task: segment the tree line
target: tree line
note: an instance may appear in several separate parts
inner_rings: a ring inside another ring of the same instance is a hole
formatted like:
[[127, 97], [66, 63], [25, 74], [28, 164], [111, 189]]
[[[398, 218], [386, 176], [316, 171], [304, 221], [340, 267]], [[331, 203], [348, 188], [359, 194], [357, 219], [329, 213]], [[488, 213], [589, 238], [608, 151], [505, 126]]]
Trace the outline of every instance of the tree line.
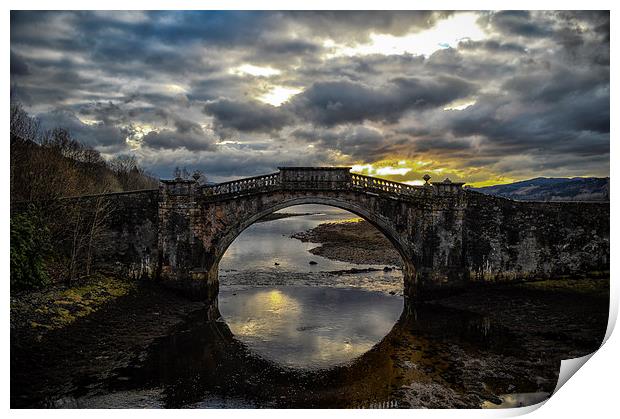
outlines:
[[120, 155], [109, 161], [105, 160], [98, 151], [83, 144], [66, 129], [60, 126], [49, 130], [42, 130], [39, 119], [29, 116], [20, 103], [11, 103], [10, 135], [11, 147], [10, 159], [11, 169], [10, 173], [11, 201], [16, 202], [38, 201], [66, 197], [104, 193], [156, 188], [158, 184], [157, 179], [140, 167], [134, 155]]
[[11, 103], [10, 134], [11, 266], [11, 290], [18, 290], [38, 288], [51, 283], [63, 282], [68, 284], [93, 274], [96, 262], [93, 257], [111, 214], [115, 210], [104, 196], [88, 200], [70, 199], [78, 196], [157, 188], [158, 180], [140, 167], [134, 155], [122, 155], [108, 161], [96, 150], [83, 144], [62, 126], [43, 131], [39, 120], [29, 115], [19, 103]]

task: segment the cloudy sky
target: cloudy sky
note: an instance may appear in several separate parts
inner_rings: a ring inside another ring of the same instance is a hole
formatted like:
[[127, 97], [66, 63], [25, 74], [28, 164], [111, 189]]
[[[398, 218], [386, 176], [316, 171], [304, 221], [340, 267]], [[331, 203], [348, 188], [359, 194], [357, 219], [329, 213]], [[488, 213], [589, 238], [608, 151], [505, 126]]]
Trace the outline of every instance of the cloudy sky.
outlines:
[[358, 172], [414, 183], [428, 172], [437, 181], [447, 177], [477, 185], [500, 183], [540, 176], [609, 176], [609, 12], [224, 12], [11, 12], [11, 83], [13, 95], [46, 127], [65, 126], [78, 138], [108, 156], [134, 153], [148, 170], [162, 177], [170, 177], [175, 166], [202, 170], [213, 181], [273, 172], [281, 165], [351, 165]]

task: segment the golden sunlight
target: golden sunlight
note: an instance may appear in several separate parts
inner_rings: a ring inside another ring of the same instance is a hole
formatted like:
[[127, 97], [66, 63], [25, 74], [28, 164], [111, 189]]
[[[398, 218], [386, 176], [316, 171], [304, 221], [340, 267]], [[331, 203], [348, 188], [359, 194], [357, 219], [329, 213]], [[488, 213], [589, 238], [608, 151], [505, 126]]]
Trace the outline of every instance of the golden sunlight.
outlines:
[[408, 185], [415, 186], [420, 186], [424, 185], [425, 182], [422, 180], [413, 180], [409, 181], [402, 182]]
[[475, 167], [461, 167], [461, 163], [458, 159], [453, 161], [443, 159], [439, 161], [427, 158], [418, 160], [389, 159], [370, 163], [361, 163], [352, 165], [352, 172], [370, 176], [374, 176], [415, 186], [425, 184], [422, 179], [425, 174], [430, 174], [432, 182], [441, 181], [448, 177], [453, 181], [467, 182], [467, 186], [480, 187], [513, 182], [519, 180], [499, 175], [491, 170]]
[[375, 171], [377, 175], [381, 176], [392, 175], [400, 175], [404, 176], [412, 170], [411, 168], [402, 167], [400, 168], [396, 168], [391, 166], [387, 166], [385, 167], [379, 168]]

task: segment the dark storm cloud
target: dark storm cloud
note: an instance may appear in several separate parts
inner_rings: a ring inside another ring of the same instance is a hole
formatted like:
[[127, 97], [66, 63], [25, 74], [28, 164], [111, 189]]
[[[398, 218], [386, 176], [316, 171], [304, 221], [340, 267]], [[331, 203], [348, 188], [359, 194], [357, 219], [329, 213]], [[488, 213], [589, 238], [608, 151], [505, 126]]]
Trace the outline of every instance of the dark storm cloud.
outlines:
[[491, 15], [489, 20], [491, 25], [496, 29], [506, 34], [517, 35], [528, 37], [543, 37], [551, 34], [547, 20], [541, 22], [533, 21], [530, 11], [501, 11]]
[[174, 121], [175, 126], [178, 133], [184, 134], [191, 133], [201, 133], [202, 129], [200, 125], [192, 121], [187, 120], [180, 118]]
[[463, 138], [454, 139], [438, 138], [425, 138], [424, 141], [415, 142], [413, 146], [417, 152], [426, 152], [438, 150], [454, 152], [462, 152], [471, 150], [473, 146], [470, 140]]
[[[463, 169], [472, 166], [517, 173], [605, 174], [609, 164], [609, 11], [539, 11], [477, 12], [476, 18], [485, 36], [437, 47], [429, 56], [387, 51], [350, 55], [341, 53], [333, 44], [354, 48], [371, 41], [371, 33], [398, 36], [420, 33], [461, 12], [366, 12], [362, 11], [292, 12], [195, 11], [179, 12], [45, 12], [15, 11], [11, 13], [11, 93], [33, 113], [40, 115], [44, 127], [65, 126], [77, 137], [111, 155], [128, 150], [127, 139], [141, 143], [136, 152], [155, 171], [180, 162], [197, 165], [219, 176], [249, 175], [271, 170], [281, 164], [345, 164], [400, 157], [459, 162]], [[301, 91], [277, 107], [258, 100], [277, 86]], [[270, 74], [246, 74], [237, 70], [247, 64], [270, 69]], [[235, 145], [221, 143], [223, 139], [234, 141]]]
[[23, 59], [23, 58], [11, 51], [10, 56], [10, 70], [11, 76], [22, 76], [30, 74], [30, 72], [27, 63]]
[[85, 144], [95, 147], [101, 147], [102, 149], [120, 151], [126, 148], [125, 140], [127, 133], [124, 129], [114, 125], [102, 122], [90, 125], [82, 122], [71, 110], [60, 110], [60, 109], [38, 115], [43, 130], [52, 129], [58, 127], [62, 127], [68, 130], [76, 138]]
[[451, 111], [451, 117], [434, 121], [433, 135], [444, 135], [448, 133], [455, 138], [479, 137], [484, 139], [483, 152], [498, 157], [508, 153], [531, 152], [544, 153], [551, 149], [560, 152], [586, 156], [598, 153], [607, 154], [609, 150], [608, 134], [609, 130], [609, 98], [607, 93], [603, 91], [598, 94], [593, 93], [585, 96], [569, 96], [550, 105], [554, 110], [544, 113], [535, 105], [528, 109], [515, 110], [522, 104], [516, 104], [504, 97], [484, 97], [476, 104], [462, 111]]
[[192, 121], [173, 115], [164, 115], [166, 119], [172, 119], [175, 129], [165, 129], [158, 131], [152, 131], [145, 135], [141, 141], [144, 146], [154, 149], [165, 150], [171, 150], [181, 148], [191, 151], [197, 151], [214, 150], [215, 148], [213, 137], [208, 135], [204, 130], [201, 125]]
[[385, 85], [378, 88], [371, 87], [360, 83], [345, 81], [316, 83], [292, 100], [291, 105], [300, 118], [308, 119], [318, 124], [328, 126], [351, 122], [363, 122], [363, 120], [396, 122], [402, 114], [415, 108], [420, 110], [444, 105], [458, 98], [471, 94], [476, 89], [473, 84], [458, 78], [447, 76], [440, 76], [435, 78], [422, 79], [413, 77], [403, 77], [395, 78]]
[[214, 150], [213, 142], [206, 136], [202, 130], [193, 130], [186, 132], [182, 132], [178, 130], [174, 130], [151, 131], [142, 138], [143, 145], [154, 149], [165, 150], [177, 149], [182, 147], [189, 151], [208, 150]]
[[256, 101], [236, 101], [225, 99], [221, 99], [205, 105], [204, 112], [208, 115], [215, 117], [215, 124], [217, 128], [233, 128], [239, 131], [248, 132], [270, 132], [279, 130], [292, 120], [291, 116], [285, 111], [276, 107]]
[[452, 12], [443, 11], [439, 12], [431, 11], [379, 11], [375, 12], [361, 11], [349, 11], [345, 12], [337, 11], [304, 11], [302, 12], [290, 12], [285, 15], [302, 26], [311, 28], [316, 36], [326, 36], [339, 42], [350, 43], [367, 41], [370, 33], [380, 33], [396, 35], [403, 35], [408, 33], [415, 32], [432, 27], [437, 21], [450, 15]]
[[214, 116], [217, 128], [232, 128], [241, 131], [272, 132], [294, 122], [293, 114], [297, 116], [296, 120], [306, 122], [311, 121], [322, 126], [332, 126], [345, 123], [362, 122], [366, 120], [377, 121], [396, 122], [404, 112], [414, 109], [421, 110], [441, 106], [475, 91], [475, 85], [462, 79], [448, 76], [441, 76], [434, 78], [422, 79], [411, 77], [402, 77], [391, 80], [384, 86], [375, 88], [360, 83], [340, 81], [315, 83], [285, 106], [276, 107], [253, 101], [242, 102], [223, 99], [205, 105], [205, 113]]
[[81, 107], [79, 111], [81, 115], [87, 116], [91, 119], [99, 121], [105, 124], [114, 124], [127, 121], [128, 117], [128, 111], [122, 108], [120, 104], [115, 104], [110, 101], [105, 103], [97, 102], [87, 104]]
[[[540, 101], [548, 103], [556, 103], [567, 96], [583, 95], [587, 95], [597, 89], [608, 76], [605, 71], [594, 69], [586, 69], [580, 70], [565, 68], [559, 68], [554, 71], [547, 71], [520, 75], [506, 81], [503, 86], [506, 91], [519, 97], [523, 101]], [[535, 85], [535, 89], [530, 88]]]
[[459, 43], [459, 49], [464, 50], [476, 50], [494, 53], [511, 53], [526, 54], [527, 48], [523, 45], [511, 42], [504, 43], [497, 40], [477, 41], [467, 40]]
[[350, 155], [357, 159], [365, 160], [369, 155], [373, 155], [377, 158], [383, 157], [388, 150], [382, 150], [390, 145], [389, 144], [381, 131], [363, 126], [356, 126], [355, 125], [338, 128], [298, 128], [292, 132], [292, 136], [316, 147], [323, 149], [339, 150], [346, 149]]

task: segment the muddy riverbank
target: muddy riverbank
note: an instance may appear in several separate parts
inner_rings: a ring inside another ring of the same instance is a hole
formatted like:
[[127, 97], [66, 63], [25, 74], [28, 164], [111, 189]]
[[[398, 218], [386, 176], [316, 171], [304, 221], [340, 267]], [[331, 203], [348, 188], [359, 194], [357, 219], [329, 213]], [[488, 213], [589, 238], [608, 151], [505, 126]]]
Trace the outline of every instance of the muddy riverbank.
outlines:
[[386, 237], [367, 221], [360, 219], [353, 219], [347, 221], [332, 223], [323, 223], [307, 231], [296, 233], [290, 236], [305, 242], [319, 243], [321, 245], [309, 250], [313, 254], [328, 258], [352, 263], [381, 264], [388, 266], [402, 266], [402, 259], [394, 247]]
[[[36, 339], [25, 323], [11, 329], [11, 407], [183, 407], [231, 406], [236, 407], [479, 407], [512, 399], [517, 404], [546, 397], [555, 388], [560, 360], [584, 355], [597, 349], [604, 335], [608, 313], [608, 279], [592, 278], [480, 287], [452, 297], [409, 308], [386, 337], [365, 355], [343, 366], [306, 374], [265, 360], [226, 332], [225, 323], [206, 324], [201, 314], [203, 305], [188, 300], [154, 284], [137, 283], [126, 294], [108, 301], [92, 313], [79, 317], [63, 327], [50, 329], [43, 337]], [[233, 273], [223, 291], [231, 293], [254, 287], [274, 287], [267, 278], [259, 285], [241, 282], [236, 288]], [[355, 280], [344, 278], [355, 288]]]
[[[90, 297], [68, 301], [67, 295], [76, 295], [80, 289], [93, 285], [79, 285], [70, 289], [33, 293], [36, 299], [27, 294], [12, 297], [11, 324], [11, 407], [62, 407], [65, 396], [80, 394], [88, 391], [88, 386], [114, 375], [117, 369], [144, 355], [151, 344], [158, 338], [167, 335], [172, 327], [184, 321], [186, 315], [204, 307], [204, 303], [190, 301], [155, 284], [132, 282], [106, 277], [106, 286], [99, 284], [97, 288], [108, 294], [108, 289], [125, 290], [86, 312], [75, 316], [70, 321], [60, 322], [54, 312], [54, 306], [60, 306], [64, 313], [79, 313], [83, 302]], [[64, 297], [56, 300], [49, 298], [51, 292], [56, 299], [60, 293]], [[36, 306], [26, 301], [36, 301]]]

